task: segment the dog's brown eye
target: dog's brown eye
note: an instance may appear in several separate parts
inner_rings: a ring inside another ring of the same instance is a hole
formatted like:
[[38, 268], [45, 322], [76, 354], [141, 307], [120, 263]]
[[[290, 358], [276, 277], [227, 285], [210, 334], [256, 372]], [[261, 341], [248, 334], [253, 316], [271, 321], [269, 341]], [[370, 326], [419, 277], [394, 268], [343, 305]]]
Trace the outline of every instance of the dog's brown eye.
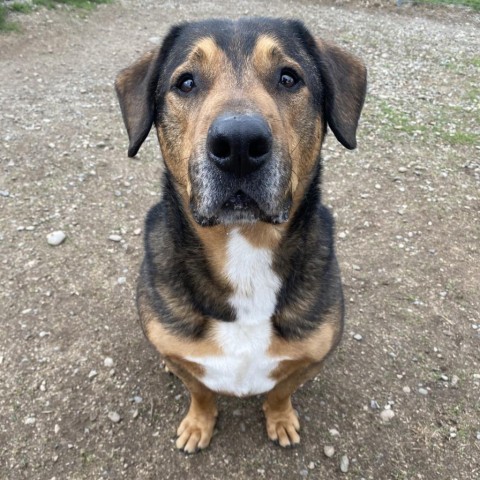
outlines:
[[281, 71], [280, 84], [286, 88], [291, 88], [295, 86], [298, 83], [299, 79], [297, 75], [292, 71], [288, 69], [285, 69]]
[[184, 93], [188, 93], [192, 91], [195, 87], [195, 83], [192, 76], [190, 75], [186, 75], [181, 77], [179, 81], [177, 83], [177, 88]]

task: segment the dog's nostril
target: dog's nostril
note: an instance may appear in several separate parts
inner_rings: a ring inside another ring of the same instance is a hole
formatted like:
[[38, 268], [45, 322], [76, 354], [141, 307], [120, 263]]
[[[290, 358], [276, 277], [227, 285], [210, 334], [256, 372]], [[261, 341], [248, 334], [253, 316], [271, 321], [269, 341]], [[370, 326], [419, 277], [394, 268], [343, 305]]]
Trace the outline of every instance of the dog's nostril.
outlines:
[[269, 153], [271, 148], [270, 141], [268, 137], [264, 136], [258, 136], [252, 139], [249, 146], [248, 155], [252, 158], [258, 158], [263, 156]]
[[214, 137], [210, 143], [210, 152], [215, 156], [219, 158], [228, 158], [231, 154], [231, 149], [229, 140], [225, 136], [218, 136]]

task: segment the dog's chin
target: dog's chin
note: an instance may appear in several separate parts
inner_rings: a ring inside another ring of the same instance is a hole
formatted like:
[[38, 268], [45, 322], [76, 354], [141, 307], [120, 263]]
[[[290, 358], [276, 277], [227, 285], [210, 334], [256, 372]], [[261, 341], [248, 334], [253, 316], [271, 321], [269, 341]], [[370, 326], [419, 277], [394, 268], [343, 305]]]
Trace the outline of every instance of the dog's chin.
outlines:
[[261, 208], [255, 200], [243, 192], [239, 191], [226, 200], [214, 214], [210, 215], [201, 214], [196, 208], [192, 206], [192, 215], [195, 221], [200, 225], [205, 227], [219, 225], [232, 225], [253, 224], [259, 222], [274, 224], [278, 224], [285, 223], [289, 217], [289, 204], [285, 206], [273, 214], [267, 213]]

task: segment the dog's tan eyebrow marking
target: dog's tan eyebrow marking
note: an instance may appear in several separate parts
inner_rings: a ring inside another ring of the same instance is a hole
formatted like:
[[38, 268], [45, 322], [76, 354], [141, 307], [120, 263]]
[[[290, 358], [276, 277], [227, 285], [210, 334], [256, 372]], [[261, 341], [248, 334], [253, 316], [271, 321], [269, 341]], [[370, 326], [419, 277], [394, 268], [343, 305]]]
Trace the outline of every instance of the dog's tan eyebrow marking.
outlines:
[[259, 35], [252, 54], [252, 62], [259, 72], [267, 72], [271, 70], [273, 66], [286, 66], [301, 70], [300, 66], [284, 52], [281, 45], [277, 39], [270, 35]]
[[220, 52], [220, 49], [215, 42], [212, 37], [202, 37], [199, 41], [195, 43], [189, 55], [187, 60], [200, 62], [211, 63], [215, 60]]

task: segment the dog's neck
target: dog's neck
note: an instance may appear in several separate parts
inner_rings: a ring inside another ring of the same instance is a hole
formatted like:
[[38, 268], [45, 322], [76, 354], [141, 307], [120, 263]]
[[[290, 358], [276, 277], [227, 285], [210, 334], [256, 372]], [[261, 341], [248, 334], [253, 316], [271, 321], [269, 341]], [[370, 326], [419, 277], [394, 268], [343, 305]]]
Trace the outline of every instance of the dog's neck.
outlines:
[[249, 224], [229, 225], [218, 225], [206, 227], [201, 226], [196, 223], [184, 198], [175, 185], [174, 180], [168, 172], [165, 173], [163, 198], [162, 202], [168, 213], [170, 226], [178, 232], [176, 238], [180, 245], [190, 249], [197, 243], [199, 254], [204, 254], [213, 274], [218, 280], [222, 278], [226, 260], [228, 242], [234, 230], [242, 235], [253, 247], [267, 249], [275, 255], [291, 238], [296, 237], [298, 231], [311, 228], [311, 219], [318, 207], [320, 200], [319, 182], [321, 173], [320, 161], [319, 166], [314, 172], [309, 182], [298, 189], [294, 198], [289, 220], [282, 224], [276, 225], [263, 222], [257, 222]]

